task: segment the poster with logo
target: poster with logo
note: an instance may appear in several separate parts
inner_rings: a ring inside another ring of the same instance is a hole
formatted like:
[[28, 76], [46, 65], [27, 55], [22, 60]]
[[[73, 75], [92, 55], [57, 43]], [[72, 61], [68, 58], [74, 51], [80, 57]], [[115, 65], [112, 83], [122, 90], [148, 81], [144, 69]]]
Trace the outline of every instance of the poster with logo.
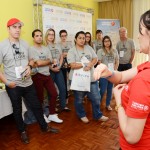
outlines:
[[74, 41], [74, 37], [77, 32], [80, 31], [88, 32], [92, 33], [92, 14], [84, 12], [74, 10], [60, 7], [43, 4], [42, 7], [42, 12], [43, 30], [44, 35], [45, 33], [48, 30], [46, 29], [52, 28], [55, 30], [56, 34], [56, 42], [58, 42], [60, 40], [59, 35], [59, 31], [63, 29], [67, 30], [68, 34], [68, 41]]
[[120, 20], [116, 19], [97, 19], [97, 29], [99, 29], [103, 31], [103, 36], [107, 35], [110, 36], [110, 37], [112, 41], [113, 47], [116, 48], [116, 45], [119, 40], [120, 40], [119, 36]]

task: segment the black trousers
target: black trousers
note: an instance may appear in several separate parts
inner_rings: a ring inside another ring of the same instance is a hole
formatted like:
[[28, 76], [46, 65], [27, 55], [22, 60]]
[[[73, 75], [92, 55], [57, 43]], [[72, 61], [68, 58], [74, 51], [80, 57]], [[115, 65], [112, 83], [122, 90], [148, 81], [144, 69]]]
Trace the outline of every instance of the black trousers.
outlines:
[[43, 115], [43, 111], [40, 102], [37, 97], [35, 89], [32, 83], [32, 85], [31, 85], [27, 87], [20, 87], [18, 86], [14, 88], [10, 88], [6, 86], [6, 90], [11, 101], [13, 109], [13, 113], [17, 126], [18, 130], [21, 132], [25, 131], [25, 124], [22, 117], [22, 97], [25, 98], [26, 102], [27, 103], [28, 103], [38, 122], [42, 130], [47, 128], [47, 124], [44, 119]]
[[132, 64], [128, 63], [129, 64], [119, 64], [118, 71], [124, 71], [132, 68]]
[[66, 100], [68, 98], [68, 94], [67, 85], [67, 72], [68, 74], [70, 72], [70, 68], [61, 68], [63, 75], [65, 83], [66, 91]]

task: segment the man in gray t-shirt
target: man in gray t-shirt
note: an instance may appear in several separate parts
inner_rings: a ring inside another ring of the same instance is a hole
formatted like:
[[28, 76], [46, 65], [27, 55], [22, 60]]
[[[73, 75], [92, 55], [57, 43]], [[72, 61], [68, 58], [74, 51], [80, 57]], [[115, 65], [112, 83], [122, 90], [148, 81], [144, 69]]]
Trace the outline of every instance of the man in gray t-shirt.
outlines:
[[43, 115], [42, 109], [37, 97], [36, 94], [30, 75], [31, 70], [34, 63], [33, 60], [29, 60], [28, 51], [29, 51], [29, 47], [27, 43], [22, 40], [18, 39], [20, 38], [21, 28], [24, 24], [19, 20], [15, 18], [11, 18], [7, 23], [7, 26], [9, 34], [9, 38], [0, 43], [0, 65], [3, 64], [4, 68], [4, 74], [0, 73], [0, 79], [4, 82], [6, 86], [6, 90], [11, 101], [13, 109], [13, 113], [17, 126], [18, 129], [21, 135], [21, 139], [23, 143], [27, 144], [29, 143], [29, 139], [26, 133], [25, 125], [23, 121], [22, 114], [22, 106], [21, 104], [22, 100], [22, 96], [26, 101], [30, 106], [37, 120], [40, 125], [42, 131], [47, 132], [58, 132], [58, 130], [56, 129], [50, 128], [45, 121]]
[[135, 52], [135, 45], [133, 40], [128, 38], [127, 35], [127, 29], [124, 27], [122, 27], [119, 29], [120, 41], [117, 43], [116, 48], [118, 50], [119, 58], [119, 64], [118, 71], [122, 71], [127, 70], [131, 68], [132, 68], [132, 62], [134, 58]]
[[93, 41], [93, 46], [96, 53], [97, 55], [98, 50], [102, 49], [103, 44], [102, 46], [103, 33], [102, 30], [97, 30], [96, 33], [96, 39], [97, 40]]
[[34, 60], [35, 64], [35, 67], [38, 67], [38, 72], [34, 75], [32, 77], [34, 85], [36, 89], [39, 100], [43, 103], [44, 99], [44, 87], [50, 96], [49, 105], [49, 114], [48, 118], [44, 113], [44, 117], [47, 123], [51, 121], [58, 123], [62, 123], [64, 121], [60, 119], [59, 119], [57, 114], [55, 112], [56, 102], [57, 96], [57, 92], [53, 81], [51, 77], [50, 76], [49, 68], [50, 62], [50, 60], [52, 60], [51, 54], [48, 48], [42, 45], [42, 34], [41, 30], [37, 29], [35, 29], [32, 33], [33, 40], [34, 44], [35, 45], [30, 48], [29, 57], [29, 58]]

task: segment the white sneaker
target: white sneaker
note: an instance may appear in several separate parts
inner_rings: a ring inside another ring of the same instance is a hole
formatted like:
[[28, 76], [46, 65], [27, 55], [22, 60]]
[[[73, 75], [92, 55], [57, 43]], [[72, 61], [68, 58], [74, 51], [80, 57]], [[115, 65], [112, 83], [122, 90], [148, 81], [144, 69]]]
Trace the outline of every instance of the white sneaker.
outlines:
[[89, 121], [87, 117], [86, 116], [81, 118], [80, 118], [83, 123], [89, 123]]
[[49, 123], [50, 121], [44, 113], [43, 115], [46, 123]]
[[105, 116], [103, 116], [97, 120], [105, 122], [108, 120], [109, 120], [109, 118]]
[[57, 114], [52, 114], [54, 115], [49, 115], [48, 120], [51, 121], [58, 123], [63, 123], [63, 120], [59, 119]]
[[110, 105], [106, 107], [107, 109], [107, 110], [111, 111], [112, 109], [112, 107]]

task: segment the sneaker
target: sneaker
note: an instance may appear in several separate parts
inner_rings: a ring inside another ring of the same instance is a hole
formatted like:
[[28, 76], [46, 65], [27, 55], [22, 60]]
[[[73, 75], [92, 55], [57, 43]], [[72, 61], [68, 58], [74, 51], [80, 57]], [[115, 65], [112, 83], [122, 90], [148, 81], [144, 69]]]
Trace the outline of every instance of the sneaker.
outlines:
[[103, 116], [97, 120], [105, 122], [108, 120], [109, 120], [109, 118], [105, 116]]
[[80, 118], [83, 123], [89, 123], [89, 121], [87, 117], [84, 117]]
[[63, 109], [59, 108], [61, 109], [55, 108], [55, 112], [57, 113], [66, 112], [70, 112], [72, 110], [67, 107], [66, 107]]
[[58, 123], [63, 123], [63, 120], [59, 119], [57, 114], [51, 114], [53, 115], [49, 115], [48, 120], [51, 121]]
[[111, 111], [112, 109], [112, 107], [110, 105], [106, 107], [107, 109], [107, 110]]
[[24, 144], [29, 144], [29, 139], [26, 132], [25, 131], [21, 133], [21, 139]]
[[43, 115], [46, 123], [49, 123], [50, 121], [44, 113]]

